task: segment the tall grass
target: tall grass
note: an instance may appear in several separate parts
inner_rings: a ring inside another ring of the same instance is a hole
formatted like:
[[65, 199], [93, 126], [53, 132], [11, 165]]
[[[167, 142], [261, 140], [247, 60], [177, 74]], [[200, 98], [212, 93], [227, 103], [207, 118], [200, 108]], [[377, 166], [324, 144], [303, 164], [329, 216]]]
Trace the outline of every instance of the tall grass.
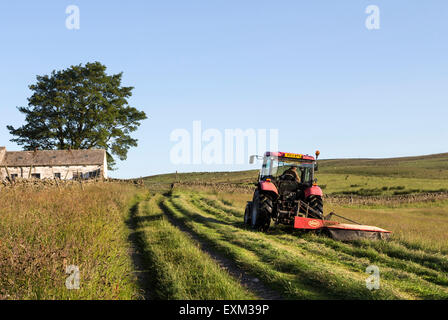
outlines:
[[433, 252], [439, 252], [443, 254], [448, 254], [448, 205], [434, 206], [428, 205], [414, 208], [410, 207], [382, 208], [344, 207], [336, 205], [326, 205], [327, 212], [333, 211], [348, 218], [365, 224], [378, 226], [389, 230], [393, 232], [393, 239], [404, 243], [411, 247]]
[[[135, 299], [141, 296], [133, 269], [133, 265], [130, 256], [129, 231], [125, 223], [132, 200], [139, 191], [135, 188], [127, 185], [107, 184], [107, 185], [87, 185], [84, 191], [77, 186], [60, 189], [53, 188], [38, 190], [19, 188], [1, 191], [0, 196], [0, 299]], [[66, 284], [67, 275], [66, 268], [70, 265], [78, 266], [80, 273], [80, 289], [67, 289]]]

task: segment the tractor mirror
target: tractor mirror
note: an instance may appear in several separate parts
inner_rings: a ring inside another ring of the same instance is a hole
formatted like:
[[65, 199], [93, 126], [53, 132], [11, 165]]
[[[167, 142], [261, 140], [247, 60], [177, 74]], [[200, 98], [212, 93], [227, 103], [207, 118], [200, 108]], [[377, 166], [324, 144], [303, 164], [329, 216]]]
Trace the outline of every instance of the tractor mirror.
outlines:
[[249, 161], [250, 164], [254, 164], [255, 160], [256, 155], [255, 157], [255, 155], [251, 155]]

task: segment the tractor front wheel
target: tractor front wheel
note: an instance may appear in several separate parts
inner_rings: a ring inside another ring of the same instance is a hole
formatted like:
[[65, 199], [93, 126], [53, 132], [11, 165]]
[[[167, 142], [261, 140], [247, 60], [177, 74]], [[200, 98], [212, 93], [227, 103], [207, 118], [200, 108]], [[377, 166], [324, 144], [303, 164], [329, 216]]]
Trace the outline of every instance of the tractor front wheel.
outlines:
[[271, 219], [271, 215], [273, 208], [273, 204], [271, 199], [264, 194], [261, 194], [256, 190], [252, 204], [252, 210], [251, 225], [253, 229], [260, 231], [267, 231], [269, 228]]

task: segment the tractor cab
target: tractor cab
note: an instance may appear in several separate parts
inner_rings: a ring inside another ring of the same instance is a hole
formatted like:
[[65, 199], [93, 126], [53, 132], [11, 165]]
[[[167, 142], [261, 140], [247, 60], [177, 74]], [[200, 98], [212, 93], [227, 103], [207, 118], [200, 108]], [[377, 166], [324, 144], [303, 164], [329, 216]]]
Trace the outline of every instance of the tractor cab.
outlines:
[[270, 181], [277, 185], [284, 181], [295, 181], [303, 187], [311, 187], [315, 181], [314, 174], [317, 167], [315, 157], [292, 154], [285, 154], [290, 156], [285, 156], [281, 153], [271, 153], [267, 152], [263, 158], [263, 164], [259, 176], [259, 181]]

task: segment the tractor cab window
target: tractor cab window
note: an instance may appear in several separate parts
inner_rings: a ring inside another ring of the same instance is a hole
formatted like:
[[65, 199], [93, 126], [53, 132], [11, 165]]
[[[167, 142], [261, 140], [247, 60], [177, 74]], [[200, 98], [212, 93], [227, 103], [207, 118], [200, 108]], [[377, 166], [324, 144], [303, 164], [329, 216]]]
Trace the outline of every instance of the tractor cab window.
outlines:
[[279, 165], [277, 169], [277, 173], [276, 175], [277, 177], [281, 177], [286, 171], [290, 171], [291, 169], [296, 168], [296, 171], [301, 183], [312, 183], [313, 179], [313, 173], [314, 165], [310, 164], [303, 163], [297, 164], [299, 163], [293, 164], [285, 162], [279, 162]]
[[314, 164], [310, 165], [310, 164], [306, 165], [305, 165], [300, 168], [301, 174], [300, 174], [302, 182], [308, 184], [312, 184], [314, 179]]
[[288, 170], [294, 167], [296, 168], [296, 171], [301, 183], [308, 184], [312, 184], [314, 177], [314, 162], [308, 162], [297, 160], [281, 158], [273, 157], [265, 157], [263, 163], [262, 168], [260, 172], [260, 179], [264, 180], [268, 179], [279, 180], [282, 175]]
[[266, 157], [264, 160], [261, 171], [260, 177], [263, 181], [264, 180], [268, 178], [272, 178], [271, 172], [272, 166], [272, 158], [270, 157]]
[[[264, 174], [276, 180], [278, 180], [284, 175], [286, 171], [290, 171], [291, 169], [295, 168], [297, 175], [300, 179], [300, 182], [306, 184], [312, 184], [314, 177], [314, 163], [310, 162], [297, 161], [286, 159], [276, 158], [270, 160], [271, 167], [269, 174]], [[268, 166], [264, 169], [267, 171]]]
[[[278, 177], [282, 176], [284, 173], [293, 167], [296, 167], [293, 165], [289, 165], [286, 163], [279, 161], [276, 168], [276, 173], [274, 174]], [[300, 171], [297, 172], [300, 173]], [[299, 175], [300, 177], [300, 174]]]

